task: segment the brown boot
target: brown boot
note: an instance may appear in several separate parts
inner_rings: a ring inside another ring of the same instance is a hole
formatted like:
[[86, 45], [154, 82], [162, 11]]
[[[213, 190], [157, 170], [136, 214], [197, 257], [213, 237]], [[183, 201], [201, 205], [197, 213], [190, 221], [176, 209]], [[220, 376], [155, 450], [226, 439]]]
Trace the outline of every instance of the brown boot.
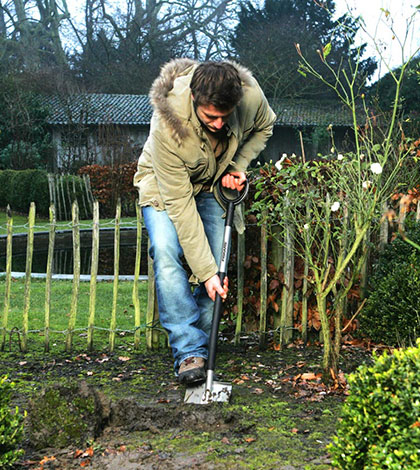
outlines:
[[184, 360], [181, 364], [178, 372], [179, 374], [178, 379], [180, 383], [187, 384], [197, 383], [204, 382], [206, 379], [205, 360], [200, 357], [191, 357]]

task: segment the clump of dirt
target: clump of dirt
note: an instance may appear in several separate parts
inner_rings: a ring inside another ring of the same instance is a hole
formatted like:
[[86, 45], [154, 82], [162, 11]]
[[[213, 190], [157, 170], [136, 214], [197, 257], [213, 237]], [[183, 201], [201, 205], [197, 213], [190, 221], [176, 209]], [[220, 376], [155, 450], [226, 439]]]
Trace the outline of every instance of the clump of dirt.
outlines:
[[42, 449], [48, 447], [65, 447], [69, 445], [80, 445], [89, 440], [99, 436], [109, 419], [111, 410], [109, 399], [95, 388], [83, 381], [71, 386], [65, 386], [58, 384], [51, 385], [42, 390], [40, 394], [32, 398], [29, 403], [27, 425], [27, 435], [30, 445], [34, 449]]
[[139, 404], [137, 400], [133, 398], [125, 398], [112, 404], [111, 409], [111, 413], [110, 426], [121, 428], [128, 431], [149, 431], [158, 433], [162, 430], [169, 431], [180, 428], [188, 430], [201, 431], [227, 430], [235, 427], [237, 421], [234, 413], [225, 413], [221, 407], [217, 406], [204, 406], [177, 404], [153, 404], [149, 405], [145, 404]]

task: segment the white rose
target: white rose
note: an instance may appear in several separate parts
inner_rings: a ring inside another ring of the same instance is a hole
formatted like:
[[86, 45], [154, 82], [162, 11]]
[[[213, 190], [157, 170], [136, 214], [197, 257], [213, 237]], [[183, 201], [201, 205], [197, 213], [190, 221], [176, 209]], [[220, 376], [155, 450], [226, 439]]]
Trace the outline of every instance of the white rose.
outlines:
[[338, 210], [340, 207], [340, 203], [337, 201], [333, 203], [331, 207], [331, 211], [334, 212], [338, 211]]
[[382, 165], [381, 167], [380, 163], [372, 163], [370, 168], [373, 174], [378, 174], [378, 175], [382, 173]]

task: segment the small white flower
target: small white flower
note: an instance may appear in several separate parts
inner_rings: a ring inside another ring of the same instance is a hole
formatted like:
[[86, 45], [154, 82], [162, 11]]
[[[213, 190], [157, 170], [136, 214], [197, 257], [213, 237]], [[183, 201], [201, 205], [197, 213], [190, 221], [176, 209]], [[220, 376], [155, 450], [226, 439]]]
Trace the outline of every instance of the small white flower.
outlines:
[[370, 168], [373, 174], [378, 174], [378, 175], [382, 173], [382, 165], [381, 167], [380, 163], [372, 163]]
[[331, 207], [331, 211], [334, 212], [338, 211], [338, 210], [340, 207], [340, 203], [337, 201], [333, 203]]
[[281, 158], [275, 163], [275, 167], [280, 171], [282, 168], [282, 162], [287, 158], [287, 154], [285, 153], [283, 153]]
[[307, 230], [309, 229], [309, 224], [307, 223], [305, 223], [303, 227], [306, 231]]
[[362, 184], [362, 188], [366, 190], [370, 188], [372, 184], [372, 182], [368, 180], [366, 182], [365, 180]]
[[335, 148], [333, 146], [331, 149], [331, 153], [334, 153], [335, 152]]
[[342, 154], [338, 154], [337, 157], [338, 160], [340, 161], [344, 159], [344, 156]]
[[366, 157], [365, 156], [362, 152], [362, 154], [360, 154], [360, 160], [362, 160]]
[[291, 158], [296, 158], [296, 154], [294, 153], [292, 153]]

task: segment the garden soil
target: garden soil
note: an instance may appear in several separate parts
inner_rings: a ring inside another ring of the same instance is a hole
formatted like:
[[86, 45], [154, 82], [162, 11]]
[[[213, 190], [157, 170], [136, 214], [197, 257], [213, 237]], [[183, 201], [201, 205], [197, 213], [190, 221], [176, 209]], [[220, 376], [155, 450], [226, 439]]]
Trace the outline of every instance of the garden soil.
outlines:
[[218, 378], [233, 384], [232, 401], [227, 404], [196, 405], [183, 403], [185, 389], [177, 383], [173, 373], [170, 352], [166, 348], [153, 352], [134, 352], [128, 343], [121, 344], [117, 352], [110, 354], [105, 352], [64, 354], [58, 351], [47, 354], [36, 352], [24, 354], [17, 351], [0, 353], [0, 370], [16, 383], [12, 404], [26, 411], [24, 454], [15, 468], [33, 470], [56, 469], [65, 470], [83, 468], [102, 470], [191, 469], [204, 470], [223, 469], [324, 470], [332, 468], [326, 446], [331, 442], [347, 392], [345, 376], [363, 362], [370, 361], [370, 353], [365, 348], [352, 345], [344, 346], [339, 377], [328, 387], [321, 382], [322, 347], [295, 345], [279, 351], [271, 349], [262, 351], [250, 340], [240, 346], [221, 345], [216, 368]]

